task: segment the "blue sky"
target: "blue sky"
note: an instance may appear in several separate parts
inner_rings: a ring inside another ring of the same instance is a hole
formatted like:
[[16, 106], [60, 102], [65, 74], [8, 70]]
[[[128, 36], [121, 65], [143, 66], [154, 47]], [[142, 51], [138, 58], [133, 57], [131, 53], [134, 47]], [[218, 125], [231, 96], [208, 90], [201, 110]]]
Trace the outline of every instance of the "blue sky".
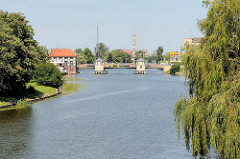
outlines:
[[183, 45], [183, 39], [189, 37], [190, 37], [190, 30], [192, 37], [199, 37], [203, 36], [199, 30], [197, 23], [197, 19], [202, 19], [206, 17], [207, 9], [202, 6], [202, 0], [116, 0], [0, 0], [0, 9], [4, 11], [13, 12], [22, 12], [30, 22], [35, 32], [35, 38], [40, 44], [45, 46], [49, 49], [54, 48], [70, 48], [74, 50], [77, 48], [85, 48], [87, 47], [93, 50], [96, 43], [97, 25], [99, 28], [99, 41], [104, 43], [108, 46], [110, 50], [115, 49], [132, 49], [132, 35], [136, 33], [136, 48], [137, 50], [141, 49], [148, 50], [152, 53], [159, 46], [163, 46], [165, 54], [171, 50], [176, 51], [180, 51], [180, 49]]

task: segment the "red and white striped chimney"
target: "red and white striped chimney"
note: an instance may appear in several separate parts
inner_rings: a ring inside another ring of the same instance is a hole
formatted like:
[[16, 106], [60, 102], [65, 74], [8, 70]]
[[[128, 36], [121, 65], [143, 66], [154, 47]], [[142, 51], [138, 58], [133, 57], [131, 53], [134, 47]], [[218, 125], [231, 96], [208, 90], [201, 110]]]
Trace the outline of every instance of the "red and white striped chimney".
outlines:
[[135, 52], [136, 44], [136, 34], [133, 34], [133, 58], [135, 56]]

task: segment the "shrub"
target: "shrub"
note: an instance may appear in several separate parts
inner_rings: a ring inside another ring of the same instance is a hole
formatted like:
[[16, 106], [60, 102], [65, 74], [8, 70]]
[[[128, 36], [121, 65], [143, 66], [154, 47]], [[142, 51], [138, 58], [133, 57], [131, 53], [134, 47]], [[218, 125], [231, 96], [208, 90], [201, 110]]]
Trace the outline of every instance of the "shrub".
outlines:
[[170, 69], [170, 74], [175, 75], [175, 73], [180, 71], [180, 65], [178, 64], [173, 64]]
[[53, 87], [57, 88], [61, 86], [62, 86], [63, 82], [62, 77], [63, 77], [61, 72], [60, 71], [54, 64], [48, 63], [47, 64], [43, 64], [37, 65], [35, 70], [34, 73], [34, 77], [37, 83], [39, 83], [39, 84]]
[[27, 92], [31, 93], [35, 93], [35, 88], [33, 86], [29, 86], [27, 89]]

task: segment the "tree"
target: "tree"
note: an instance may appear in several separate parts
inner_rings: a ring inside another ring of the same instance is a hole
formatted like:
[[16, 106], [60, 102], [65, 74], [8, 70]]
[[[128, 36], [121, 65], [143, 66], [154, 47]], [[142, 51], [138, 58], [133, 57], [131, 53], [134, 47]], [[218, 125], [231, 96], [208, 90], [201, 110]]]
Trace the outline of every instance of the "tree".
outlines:
[[55, 65], [51, 63], [46, 63], [48, 64], [40, 64], [36, 66], [36, 70], [34, 72], [34, 77], [37, 83], [39, 83], [39, 84], [53, 87], [58, 88], [63, 85], [62, 75], [60, 71]]
[[29, 23], [21, 13], [11, 13], [0, 11], [0, 73], [0, 95], [7, 95], [11, 94], [11, 95], [19, 93], [25, 89], [25, 84], [32, 78], [32, 74], [34, 69], [34, 64], [37, 59], [36, 56], [37, 52], [36, 51], [37, 42], [33, 39], [34, 33], [33, 28], [27, 23]]
[[73, 51], [76, 53], [77, 59], [77, 64], [83, 64], [87, 63], [87, 59], [85, 59], [85, 57], [84, 53], [81, 48], [78, 48]]
[[185, 55], [182, 61], [185, 67], [186, 73], [189, 83], [189, 90], [190, 98], [180, 99], [176, 105], [174, 110], [175, 118], [178, 124], [178, 130], [182, 128], [187, 149], [192, 151], [192, 156], [207, 156], [212, 147], [217, 153], [220, 158], [240, 158], [240, 138], [239, 134], [240, 130], [240, 51], [239, 47], [240, 41], [240, 0], [216, 0], [212, 1], [203, 1], [208, 4], [209, 10], [206, 19], [199, 21], [200, 30], [205, 34], [200, 47], [194, 47], [190, 45], [185, 46]]
[[156, 57], [157, 56], [152, 55], [148, 57], [146, 58], [148, 59], [146, 59], [148, 63], [153, 63], [155, 61]]
[[109, 48], [103, 43], [98, 43], [95, 48], [95, 58], [98, 59], [96, 58], [100, 58], [104, 59], [105, 55], [109, 50]]
[[41, 63], [45, 63], [49, 62], [49, 57], [47, 48], [44, 46], [37, 45], [36, 49], [37, 55], [37, 62], [36, 63], [40, 64]]
[[144, 53], [144, 51], [140, 50], [139, 50], [135, 52], [135, 60], [137, 60], [141, 58], [145, 58]]
[[128, 53], [124, 52], [120, 49], [115, 49], [117, 50], [112, 50], [111, 52], [113, 56], [113, 61], [117, 63], [131, 63], [132, 62], [131, 57], [132, 56]]
[[163, 59], [166, 61], [170, 61], [170, 58], [168, 54], [164, 54], [166, 55], [163, 55]]
[[163, 60], [163, 47], [159, 46], [157, 50], [156, 51], [156, 63], [158, 63]]
[[170, 74], [175, 75], [175, 73], [180, 71], [180, 65], [178, 64], [173, 64], [170, 69]]
[[80, 54], [80, 56], [83, 52], [81, 48], [78, 48], [73, 51], [77, 54], [76, 55]]
[[83, 52], [85, 60], [86, 60], [88, 64], [92, 64], [94, 61], [94, 56], [89, 48], [85, 48]]
[[111, 52], [109, 52], [106, 57], [107, 57], [106, 60], [106, 62], [110, 63], [113, 62], [113, 56]]

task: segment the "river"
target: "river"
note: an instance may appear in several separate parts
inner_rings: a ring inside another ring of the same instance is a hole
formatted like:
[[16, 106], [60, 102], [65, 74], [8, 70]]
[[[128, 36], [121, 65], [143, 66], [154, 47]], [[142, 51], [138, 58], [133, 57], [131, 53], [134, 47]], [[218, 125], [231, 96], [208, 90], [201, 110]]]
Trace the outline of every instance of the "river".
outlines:
[[180, 97], [184, 97], [188, 92], [188, 87], [185, 83], [184, 77], [167, 75], [158, 70], [147, 70], [145, 75], [135, 75], [132, 69], [110, 69], [106, 75], [95, 75], [93, 69], [86, 69], [76, 76], [86, 80], [78, 82], [86, 83], [85, 89], [69, 95], [54, 99], [33, 104], [31, 108], [23, 110], [2, 112], [0, 114], [0, 158], [58, 158], [101, 159], [180, 159], [191, 158], [191, 154], [187, 151], [182, 137], [178, 138], [176, 123], [174, 121], [173, 108]]

